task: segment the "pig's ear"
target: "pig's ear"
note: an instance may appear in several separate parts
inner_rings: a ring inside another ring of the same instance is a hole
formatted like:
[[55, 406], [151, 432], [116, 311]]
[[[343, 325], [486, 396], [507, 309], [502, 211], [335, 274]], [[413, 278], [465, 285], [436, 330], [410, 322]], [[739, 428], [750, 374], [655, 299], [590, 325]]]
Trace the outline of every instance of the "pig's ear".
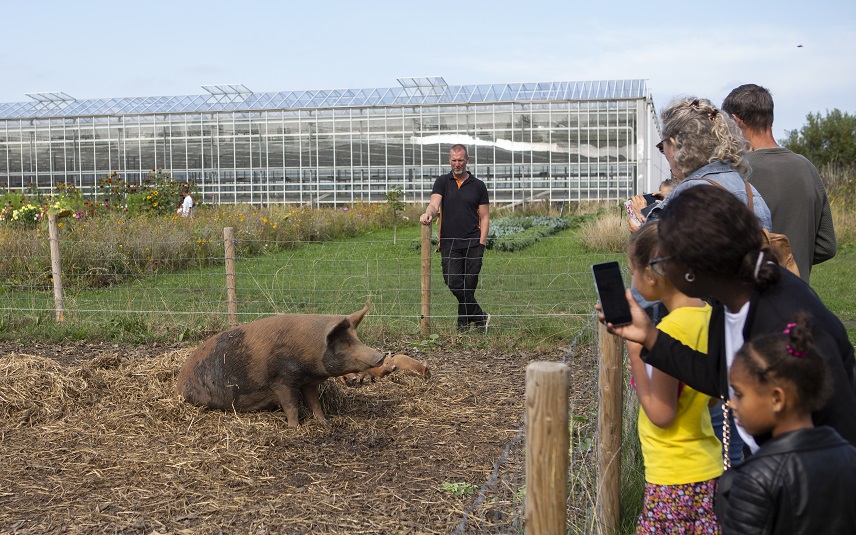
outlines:
[[352, 326], [356, 328], [362, 320], [364, 316], [369, 309], [369, 301], [366, 301], [365, 306], [359, 311], [352, 313], [348, 318]]
[[338, 337], [344, 334], [351, 326], [350, 319], [343, 319], [336, 323], [332, 324], [327, 332], [326, 338], [328, 346], [332, 345], [334, 340]]

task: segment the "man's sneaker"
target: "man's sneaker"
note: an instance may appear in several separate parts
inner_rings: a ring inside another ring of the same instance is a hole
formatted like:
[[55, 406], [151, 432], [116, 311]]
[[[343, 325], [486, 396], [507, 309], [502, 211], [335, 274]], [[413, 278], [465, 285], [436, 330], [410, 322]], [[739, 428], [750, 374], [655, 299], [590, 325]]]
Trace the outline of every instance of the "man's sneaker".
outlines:
[[484, 333], [487, 334], [491, 321], [491, 315], [487, 313], [483, 324], [481, 327], [482, 328]]

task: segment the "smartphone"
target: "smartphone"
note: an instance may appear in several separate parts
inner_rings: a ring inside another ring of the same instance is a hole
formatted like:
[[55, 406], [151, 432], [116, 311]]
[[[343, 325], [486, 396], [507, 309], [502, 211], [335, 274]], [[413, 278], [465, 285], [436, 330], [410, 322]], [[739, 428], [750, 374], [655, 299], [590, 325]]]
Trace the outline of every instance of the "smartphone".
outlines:
[[641, 226], [643, 223], [637, 216], [632, 207], [632, 200], [628, 200], [624, 202], [624, 206], [630, 220], [634, 222], [637, 226]]
[[591, 267], [600, 304], [606, 322], [617, 326], [630, 324], [632, 320], [630, 309], [626, 298], [624, 282], [618, 262], [613, 261], [591, 265]]

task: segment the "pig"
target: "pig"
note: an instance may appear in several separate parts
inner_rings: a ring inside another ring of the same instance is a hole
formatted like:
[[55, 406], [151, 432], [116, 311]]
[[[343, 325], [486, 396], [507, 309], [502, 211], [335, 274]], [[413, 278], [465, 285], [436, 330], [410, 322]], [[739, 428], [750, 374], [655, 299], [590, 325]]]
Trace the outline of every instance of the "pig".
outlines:
[[369, 309], [369, 301], [364, 308], [347, 316], [311, 314], [285, 314], [263, 318], [223, 332], [208, 339], [193, 352], [180, 370], [176, 384], [176, 393], [189, 403], [216, 409], [242, 411], [269, 410], [281, 406], [290, 428], [298, 427], [298, 405], [301, 391], [316, 420], [326, 423], [319, 399], [319, 385], [329, 378], [363, 371], [383, 365], [384, 355], [357, 339], [356, 329]]
[[431, 373], [429, 367], [425, 364], [404, 354], [396, 354], [391, 357], [392, 363], [398, 370], [411, 371], [427, 379], [431, 377]]
[[367, 382], [373, 382], [381, 379], [397, 370], [411, 371], [422, 376], [427, 379], [431, 376], [429, 367], [425, 364], [404, 354], [397, 354], [393, 355], [387, 355], [381, 366], [375, 367], [359, 373], [352, 373], [339, 377], [340, 381], [346, 384], [351, 385], [361, 384]]

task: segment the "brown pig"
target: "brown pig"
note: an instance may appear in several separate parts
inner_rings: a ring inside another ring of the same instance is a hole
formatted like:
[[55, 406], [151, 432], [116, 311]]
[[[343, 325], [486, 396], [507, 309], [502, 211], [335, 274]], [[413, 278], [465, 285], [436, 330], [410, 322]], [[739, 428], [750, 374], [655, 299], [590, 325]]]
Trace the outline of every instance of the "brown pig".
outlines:
[[431, 377], [431, 373], [429, 367], [425, 364], [404, 354], [396, 354], [391, 357], [392, 364], [396, 369], [404, 371], [411, 371], [422, 376], [427, 379]]
[[383, 378], [397, 370], [411, 371], [422, 376], [427, 379], [431, 376], [429, 367], [425, 364], [404, 354], [387, 355], [382, 365], [357, 373], [352, 373], [339, 377], [340, 381], [351, 386], [369, 381], [373, 382]]
[[382, 365], [385, 355], [361, 343], [355, 330], [369, 309], [368, 301], [364, 308], [347, 316], [308, 314], [285, 314], [260, 319], [226, 331], [211, 337], [195, 350], [184, 364], [177, 378], [176, 391], [185, 401], [210, 408], [241, 411], [265, 410], [280, 406], [286, 415], [289, 427], [298, 427], [298, 404], [301, 391], [317, 420], [326, 422], [319, 399], [319, 385], [328, 378], [362, 371]]

